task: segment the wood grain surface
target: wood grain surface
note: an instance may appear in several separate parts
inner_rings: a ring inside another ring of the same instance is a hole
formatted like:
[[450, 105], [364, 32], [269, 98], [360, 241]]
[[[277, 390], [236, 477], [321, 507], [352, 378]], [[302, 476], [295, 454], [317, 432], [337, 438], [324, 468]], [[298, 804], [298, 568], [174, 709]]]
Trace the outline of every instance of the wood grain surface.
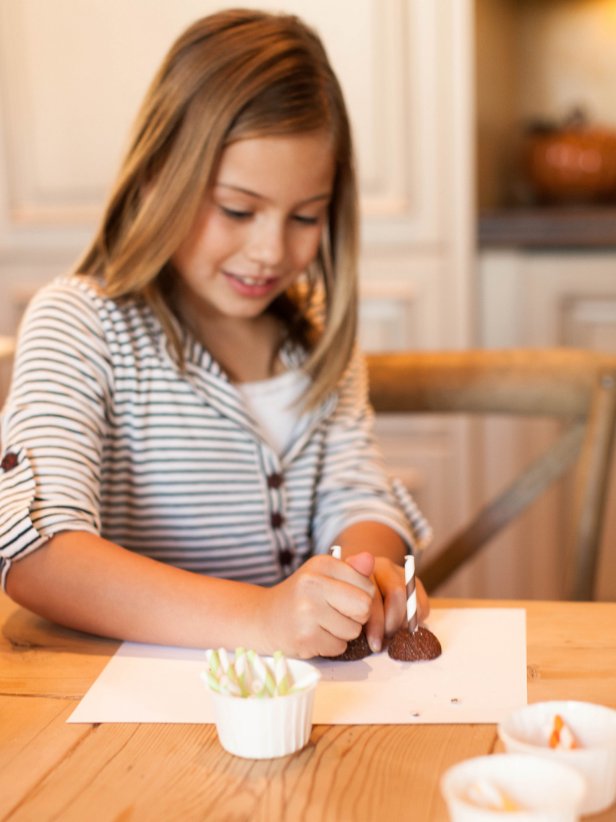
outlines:
[[[241, 760], [224, 752], [211, 725], [126, 724], [66, 725], [66, 719], [116, 649], [117, 643], [59, 628], [23, 610], [0, 593], [0, 819], [15, 822], [54, 820], [82, 822], [145, 820], [218, 820], [262, 822], [285, 820], [296, 822], [384, 822], [407, 819], [417, 822], [440, 822], [448, 817], [438, 784], [446, 767], [463, 759], [501, 750], [494, 725], [314, 726], [308, 747], [294, 755], [270, 761]], [[616, 603], [571, 603], [435, 600], [434, 607], [526, 607], [527, 614], [528, 674], [529, 701], [570, 698], [596, 701], [616, 708]], [[596, 822], [616, 819], [615, 807], [591, 818]]]

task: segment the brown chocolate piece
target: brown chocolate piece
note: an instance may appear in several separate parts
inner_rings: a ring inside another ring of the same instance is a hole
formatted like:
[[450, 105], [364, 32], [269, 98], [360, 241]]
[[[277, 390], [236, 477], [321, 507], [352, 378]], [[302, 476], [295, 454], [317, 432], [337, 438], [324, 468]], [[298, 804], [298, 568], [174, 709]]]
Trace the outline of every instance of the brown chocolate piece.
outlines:
[[412, 661], [431, 660], [441, 655], [442, 649], [437, 637], [425, 627], [420, 626], [413, 632], [409, 632], [408, 628], [405, 626], [400, 628], [392, 638], [388, 646], [388, 653], [391, 658], [404, 661]]
[[363, 629], [358, 637], [348, 642], [347, 647], [343, 653], [332, 658], [333, 660], [348, 661], [352, 661], [359, 660], [372, 654], [372, 651], [368, 643], [364, 630]]

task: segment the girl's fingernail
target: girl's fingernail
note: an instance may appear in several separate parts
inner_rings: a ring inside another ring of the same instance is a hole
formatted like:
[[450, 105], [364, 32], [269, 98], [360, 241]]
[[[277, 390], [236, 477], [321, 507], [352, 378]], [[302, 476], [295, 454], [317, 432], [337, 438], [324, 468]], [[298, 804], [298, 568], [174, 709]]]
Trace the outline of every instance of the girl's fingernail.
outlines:
[[373, 653], [378, 653], [381, 651], [382, 645], [380, 638], [372, 637], [368, 637], [368, 643]]

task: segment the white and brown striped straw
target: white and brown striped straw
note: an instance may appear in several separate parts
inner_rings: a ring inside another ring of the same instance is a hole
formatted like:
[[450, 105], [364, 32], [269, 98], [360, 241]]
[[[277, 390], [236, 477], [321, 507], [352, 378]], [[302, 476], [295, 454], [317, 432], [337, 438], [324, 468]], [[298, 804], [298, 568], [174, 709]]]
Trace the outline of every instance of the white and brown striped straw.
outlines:
[[413, 554], [410, 554], [405, 557], [405, 578], [407, 598], [407, 613], [408, 629], [412, 634], [418, 627], [417, 604], [415, 577], [415, 562]]

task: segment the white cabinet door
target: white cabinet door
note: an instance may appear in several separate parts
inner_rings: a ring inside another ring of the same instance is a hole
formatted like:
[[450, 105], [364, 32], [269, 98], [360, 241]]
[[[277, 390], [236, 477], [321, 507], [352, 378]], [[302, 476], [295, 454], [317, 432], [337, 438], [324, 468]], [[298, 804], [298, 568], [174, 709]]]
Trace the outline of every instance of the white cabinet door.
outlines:
[[[467, 263], [458, 253], [469, 214], [455, 204], [470, 202], [471, 192], [467, 189], [470, 136], [464, 122], [470, 112], [470, 53], [468, 0], [427, 3], [415, 0], [260, 0], [243, 5], [285, 10], [301, 15], [321, 33], [346, 92], [356, 137], [363, 219], [363, 278], [368, 306], [363, 316], [369, 337], [372, 318], [383, 308], [391, 334], [381, 345], [464, 343]], [[11, 296], [16, 279], [21, 283], [17, 303], [21, 307], [25, 288], [45, 280], [74, 261], [90, 237], [126, 141], [132, 118], [153, 72], [174, 37], [198, 16], [236, 3], [216, 0], [53, 0], [0, 0], [0, 291]], [[11, 301], [0, 299], [0, 332], [9, 330], [14, 318], [6, 313]], [[396, 312], [401, 288], [409, 311], [420, 319], [409, 323], [406, 311]]]

